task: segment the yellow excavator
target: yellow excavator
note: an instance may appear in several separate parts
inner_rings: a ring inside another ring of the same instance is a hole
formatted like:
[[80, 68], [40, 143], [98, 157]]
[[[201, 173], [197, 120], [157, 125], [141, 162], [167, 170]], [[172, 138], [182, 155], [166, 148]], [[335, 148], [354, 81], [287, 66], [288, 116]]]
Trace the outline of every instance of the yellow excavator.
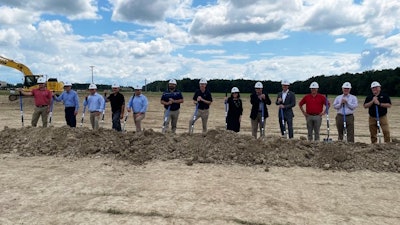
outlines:
[[[33, 75], [32, 71], [26, 66], [24, 64], [16, 62], [13, 60], [0, 56], [0, 65], [2, 65], [10, 67], [18, 70], [22, 72], [24, 76], [23, 90], [26, 91], [30, 91], [36, 88], [38, 88], [37, 80], [39, 77], [43, 77], [43, 75]], [[47, 89], [57, 94], [61, 93], [63, 90], [63, 84], [62, 82], [58, 82], [57, 78], [49, 78], [46, 83]], [[18, 99], [19, 93], [14, 93], [16, 92], [11, 91], [9, 98], [10, 101], [14, 101]]]

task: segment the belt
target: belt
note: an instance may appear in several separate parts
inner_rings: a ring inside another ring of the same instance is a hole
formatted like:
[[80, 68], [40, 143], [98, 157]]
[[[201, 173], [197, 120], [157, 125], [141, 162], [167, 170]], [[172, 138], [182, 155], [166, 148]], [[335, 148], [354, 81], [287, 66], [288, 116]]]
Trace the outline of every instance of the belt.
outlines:
[[37, 105], [36, 107], [42, 108], [43, 107], [47, 107], [49, 105]]
[[90, 113], [94, 113], [99, 112], [101, 111], [90, 111]]
[[[347, 114], [344, 116], [353, 116], [353, 114]], [[338, 113], [338, 115], [343, 116], [343, 114]]]
[[321, 114], [309, 114], [307, 115], [314, 116], [319, 116]]

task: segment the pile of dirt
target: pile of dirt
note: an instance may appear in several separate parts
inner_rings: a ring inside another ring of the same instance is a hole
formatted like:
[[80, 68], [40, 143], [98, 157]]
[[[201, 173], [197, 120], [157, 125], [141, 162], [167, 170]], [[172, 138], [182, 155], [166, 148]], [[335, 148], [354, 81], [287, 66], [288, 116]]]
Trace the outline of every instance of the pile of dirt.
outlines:
[[230, 131], [220, 130], [210, 130], [206, 135], [198, 134], [164, 134], [151, 130], [147, 130], [140, 134], [134, 132], [122, 133], [107, 129], [101, 129], [94, 131], [87, 128], [54, 127], [46, 128], [36, 128], [30, 127], [15, 129], [5, 127], [0, 133], [0, 153], [14, 153], [24, 156], [53, 155], [72, 158], [89, 157], [111, 157], [128, 161], [135, 164], [142, 164], [150, 160], [167, 160], [178, 159], [182, 160], [188, 165], [195, 163], [241, 164], [250, 166], [257, 165], [264, 165], [267, 171], [270, 166], [289, 167], [294, 166], [320, 168], [330, 170], [343, 170], [350, 171], [367, 169], [374, 171], [400, 172], [400, 147], [397, 142], [382, 144], [347, 143], [337, 142], [328, 143], [320, 142], [311, 142], [303, 140], [289, 140], [276, 137], [267, 137], [263, 140], [256, 140], [251, 136], [238, 134]]

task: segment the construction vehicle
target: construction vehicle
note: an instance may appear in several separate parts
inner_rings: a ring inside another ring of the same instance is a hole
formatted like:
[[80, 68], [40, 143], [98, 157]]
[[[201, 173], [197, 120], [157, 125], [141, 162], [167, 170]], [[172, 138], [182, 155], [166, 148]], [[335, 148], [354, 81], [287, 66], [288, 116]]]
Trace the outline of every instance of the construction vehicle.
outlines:
[[[26, 66], [24, 64], [16, 62], [13, 60], [0, 56], [0, 65], [2, 65], [10, 67], [18, 70], [22, 72], [24, 76], [23, 91], [30, 91], [36, 88], [38, 88], [37, 80], [39, 77], [43, 77], [43, 75], [33, 75], [32, 71]], [[49, 78], [46, 83], [46, 87], [51, 91], [57, 94], [61, 93], [63, 90], [63, 84], [62, 82], [58, 82], [57, 78]], [[9, 101], [14, 101], [18, 99], [19, 93], [15, 93], [15, 91], [11, 91], [9, 97]]]

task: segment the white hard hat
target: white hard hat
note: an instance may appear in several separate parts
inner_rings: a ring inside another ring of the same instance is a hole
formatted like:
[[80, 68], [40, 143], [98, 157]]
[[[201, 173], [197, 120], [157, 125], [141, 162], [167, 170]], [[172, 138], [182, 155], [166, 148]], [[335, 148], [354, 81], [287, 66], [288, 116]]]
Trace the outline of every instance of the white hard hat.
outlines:
[[263, 84], [260, 82], [256, 82], [255, 86], [253, 87], [258, 88], [263, 88]]
[[142, 86], [140, 85], [135, 85], [134, 88], [136, 90], [142, 90]]
[[287, 80], [282, 80], [281, 83], [281, 85], [290, 85], [290, 82]]
[[199, 84], [207, 84], [207, 80], [205, 78], [201, 78], [203, 79], [200, 79]]
[[112, 88], [119, 88], [120, 87], [119, 84], [115, 83], [113, 83], [112, 86]]
[[97, 86], [94, 84], [90, 84], [88, 89], [97, 89]]
[[173, 84], [177, 85], [177, 81], [175, 79], [171, 79], [170, 81], [169, 79], [169, 84]]
[[41, 77], [39, 78], [38, 78], [37, 82], [38, 84], [42, 84], [46, 83], [46, 82], [45, 78]]
[[371, 83], [371, 88], [378, 87], [380, 87], [381, 86], [379, 82], [375, 81]]
[[231, 93], [239, 93], [240, 92], [238, 88], [237, 87], [233, 87], [231, 90]]
[[65, 81], [64, 84], [64, 86], [72, 86], [72, 83], [68, 81]]
[[345, 82], [342, 86], [342, 88], [352, 88], [351, 83], [349, 82]]
[[319, 84], [317, 82], [313, 82], [311, 83], [309, 88], [319, 88]]

